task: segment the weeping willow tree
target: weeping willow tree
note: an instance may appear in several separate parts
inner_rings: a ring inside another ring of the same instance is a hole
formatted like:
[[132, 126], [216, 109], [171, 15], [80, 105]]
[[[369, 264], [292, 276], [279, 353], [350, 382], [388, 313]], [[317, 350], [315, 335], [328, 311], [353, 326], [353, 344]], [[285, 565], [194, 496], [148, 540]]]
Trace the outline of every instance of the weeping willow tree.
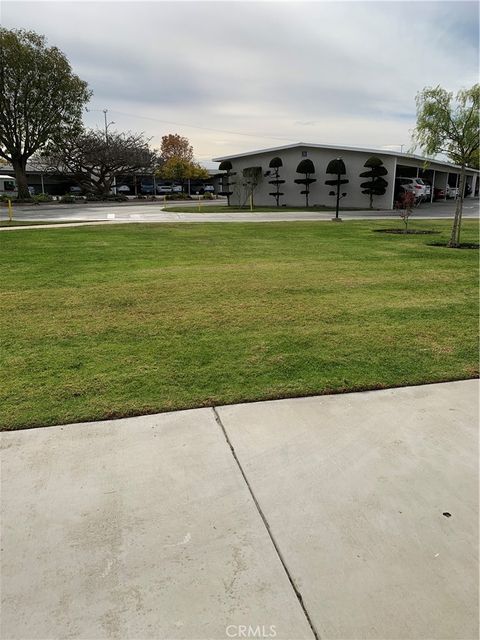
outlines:
[[465, 167], [474, 166], [478, 159], [480, 129], [479, 124], [480, 96], [480, 84], [476, 83], [472, 88], [459, 91], [456, 96], [439, 86], [433, 88], [429, 87], [425, 88], [416, 95], [417, 113], [417, 122], [413, 136], [415, 143], [419, 145], [425, 154], [432, 157], [441, 153], [445, 154], [451, 162], [461, 167], [459, 196], [457, 203], [451, 234], [448, 247], [460, 247], [460, 236], [466, 181]]

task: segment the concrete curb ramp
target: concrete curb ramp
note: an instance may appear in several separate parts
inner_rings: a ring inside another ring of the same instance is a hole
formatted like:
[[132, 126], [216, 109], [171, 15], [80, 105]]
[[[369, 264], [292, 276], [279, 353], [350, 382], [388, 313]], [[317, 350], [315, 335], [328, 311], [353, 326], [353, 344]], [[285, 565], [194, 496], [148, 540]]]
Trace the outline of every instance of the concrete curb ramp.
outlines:
[[437, 385], [193, 410], [144, 417], [2, 433], [2, 639], [179, 639], [198, 640], [251, 637], [285, 639], [470, 639], [478, 638], [478, 382], [474, 380]]

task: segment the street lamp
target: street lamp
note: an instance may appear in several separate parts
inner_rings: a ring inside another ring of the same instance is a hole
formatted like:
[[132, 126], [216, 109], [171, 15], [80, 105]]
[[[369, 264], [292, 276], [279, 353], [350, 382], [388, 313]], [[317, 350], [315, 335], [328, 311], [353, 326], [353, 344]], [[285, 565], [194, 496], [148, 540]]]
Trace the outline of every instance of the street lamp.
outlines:
[[104, 116], [105, 138], [106, 143], [108, 144], [108, 128], [115, 123], [114, 121], [108, 122], [107, 123], [107, 119], [108, 109], [98, 110], [100, 109], [90, 109], [87, 107], [85, 108], [86, 112], [103, 112]]

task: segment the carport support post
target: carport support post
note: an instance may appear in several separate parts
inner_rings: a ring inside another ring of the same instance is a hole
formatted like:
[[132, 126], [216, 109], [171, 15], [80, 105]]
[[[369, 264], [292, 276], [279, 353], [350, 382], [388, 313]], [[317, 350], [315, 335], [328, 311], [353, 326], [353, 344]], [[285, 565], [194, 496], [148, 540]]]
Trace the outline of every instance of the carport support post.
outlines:
[[155, 174], [153, 174], [153, 196], [155, 197], [157, 192], [156, 191], [156, 183]]
[[42, 173], [40, 174], [41, 184], [42, 194], [45, 194], [44, 186], [44, 182], [43, 175]]
[[436, 171], [434, 169], [433, 171], [433, 175], [431, 187], [431, 198], [430, 202], [432, 203], [434, 198], [435, 180], [436, 175]]

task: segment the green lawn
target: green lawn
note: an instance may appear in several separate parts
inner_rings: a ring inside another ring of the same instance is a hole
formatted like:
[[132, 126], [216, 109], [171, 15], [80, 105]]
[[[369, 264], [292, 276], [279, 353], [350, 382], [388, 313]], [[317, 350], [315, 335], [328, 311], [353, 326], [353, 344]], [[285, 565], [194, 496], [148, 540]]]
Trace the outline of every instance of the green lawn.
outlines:
[[[6, 429], [115, 417], [183, 408], [261, 399], [387, 387], [472, 377], [478, 374], [477, 327], [477, 251], [427, 246], [449, 236], [450, 221], [412, 222], [412, 228], [432, 228], [442, 231], [442, 236], [397, 236], [371, 232], [374, 228], [399, 227], [398, 221], [321, 222], [94, 226], [1, 234], [0, 423]], [[462, 240], [477, 240], [477, 223], [464, 220]]]

